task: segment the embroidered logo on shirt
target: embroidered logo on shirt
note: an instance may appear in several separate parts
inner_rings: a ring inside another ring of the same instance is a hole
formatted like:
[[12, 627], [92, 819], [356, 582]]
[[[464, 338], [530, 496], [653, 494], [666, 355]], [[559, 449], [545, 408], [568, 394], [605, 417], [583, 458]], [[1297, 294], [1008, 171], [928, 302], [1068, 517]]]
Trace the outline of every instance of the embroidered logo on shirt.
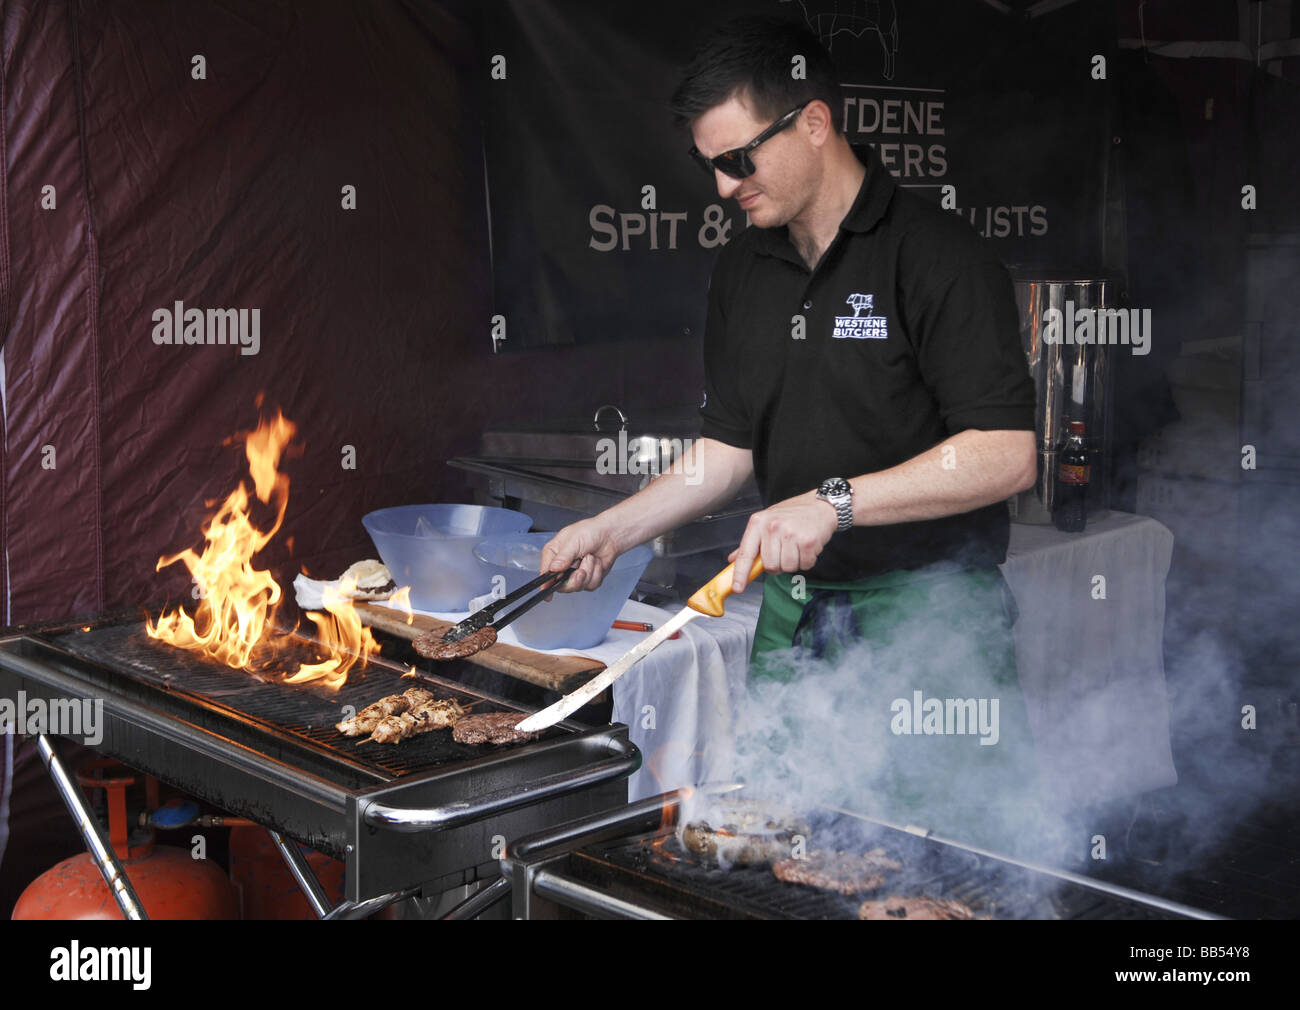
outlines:
[[854, 316], [837, 316], [832, 336], [836, 339], [886, 339], [888, 335], [887, 328], [887, 317], [874, 315], [873, 308], [874, 294], [852, 293], [845, 301], [854, 311]]

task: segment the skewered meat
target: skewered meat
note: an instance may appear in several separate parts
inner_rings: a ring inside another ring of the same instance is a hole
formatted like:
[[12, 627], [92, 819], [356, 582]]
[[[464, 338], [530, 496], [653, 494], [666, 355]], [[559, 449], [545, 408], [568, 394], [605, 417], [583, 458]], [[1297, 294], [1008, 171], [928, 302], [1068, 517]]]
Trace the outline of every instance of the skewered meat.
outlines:
[[773, 806], [765, 801], [741, 797], [724, 796], [701, 801], [692, 809], [699, 815], [681, 828], [681, 842], [687, 850], [706, 859], [726, 865], [756, 865], [790, 858], [796, 835], [808, 836], [810, 829], [794, 811]]
[[902, 870], [902, 864], [887, 857], [883, 849], [877, 848], [863, 854], [817, 851], [802, 859], [783, 859], [773, 864], [773, 874], [783, 882], [800, 884], [842, 894], [847, 896], [873, 890], [882, 885], [887, 872]]
[[861, 920], [906, 919], [929, 920], [974, 920], [974, 914], [968, 906], [956, 900], [915, 896], [911, 897], [892, 897], [884, 899], [866, 901], [859, 908], [858, 917]]
[[415, 721], [409, 712], [404, 712], [399, 715], [389, 716], [379, 720], [368, 740], [378, 743], [396, 743], [410, 734], [415, 726]]
[[439, 700], [426, 688], [412, 687], [399, 694], [387, 696], [368, 706], [356, 715], [337, 724], [338, 731], [349, 736], [369, 735], [376, 742], [395, 742], [416, 732], [423, 732], [452, 725], [463, 711], [456, 702]]
[[494, 644], [497, 639], [496, 628], [487, 626], [455, 642], [442, 641], [440, 633], [434, 631], [426, 632], [413, 640], [413, 647], [424, 657], [436, 660], [449, 660], [467, 657], [485, 649]]
[[411, 710], [435, 700], [435, 696], [431, 692], [424, 688], [420, 687], [411, 687], [402, 692], [402, 696], [407, 702]]
[[410, 717], [415, 727], [411, 732], [415, 733], [450, 727], [454, 726], [464, 715], [464, 710], [454, 699], [435, 699], [431, 697], [428, 701], [412, 707], [405, 715]]
[[737, 834], [724, 830], [715, 829], [706, 823], [694, 822], [685, 826], [682, 833], [683, 844], [691, 853], [724, 865], [760, 865], [789, 857], [793, 843], [789, 834]]
[[418, 688], [413, 690], [424, 694], [428, 698], [399, 715], [387, 717], [378, 723], [369, 739], [374, 742], [395, 744], [406, 738], [423, 733], [454, 726], [465, 712], [454, 699], [436, 699], [428, 692]]
[[469, 716], [458, 721], [453, 728], [453, 738], [458, 742], [468, 744], [492, 743], [497, 744], [509, 743], [536, 738], [538, 734], [519, 731], [514, 727], [526, 717], [518, 712], [492, 712]]
[[348, 736], [359, 736], [371, 733], [382, 719], [400, 714], [410, 708], [411, 703], [404, 695], [398, 694], [384, 697], [363, 709], [355, 715], [336, 724], [336, 730]]

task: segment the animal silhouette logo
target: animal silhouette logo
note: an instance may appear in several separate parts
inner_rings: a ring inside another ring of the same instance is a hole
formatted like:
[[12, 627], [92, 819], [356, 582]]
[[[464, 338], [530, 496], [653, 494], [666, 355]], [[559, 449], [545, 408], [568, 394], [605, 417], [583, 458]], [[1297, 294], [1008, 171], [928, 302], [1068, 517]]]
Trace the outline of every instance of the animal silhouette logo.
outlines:
[[865, 308], [869, 317], [873, 309], [873, 294], [867, 294], [853, 293], [845, 301], [854, 309], [854, 318], [859, 318]]

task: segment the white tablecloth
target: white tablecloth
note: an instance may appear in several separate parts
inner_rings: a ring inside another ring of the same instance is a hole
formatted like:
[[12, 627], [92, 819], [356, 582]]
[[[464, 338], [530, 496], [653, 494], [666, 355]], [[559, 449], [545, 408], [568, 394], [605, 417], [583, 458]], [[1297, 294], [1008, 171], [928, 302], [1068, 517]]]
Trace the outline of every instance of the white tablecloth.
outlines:
[[1020, 614], [1015, 629], [1018, 669], [1047, 794], [1066, 808], [1175, 784], [1176, 779], [1169, 739], [1169, 707], [1163, 664], [1165, 585], [1175, 539], [1170, 531], [1154, 519], [1117, 512], [1098, 522], [1090, 521], [1084, 534], [1066, 534], [1049, 527], [1013, 524], [1008, 559], [1001, 569], [1015, 595]]

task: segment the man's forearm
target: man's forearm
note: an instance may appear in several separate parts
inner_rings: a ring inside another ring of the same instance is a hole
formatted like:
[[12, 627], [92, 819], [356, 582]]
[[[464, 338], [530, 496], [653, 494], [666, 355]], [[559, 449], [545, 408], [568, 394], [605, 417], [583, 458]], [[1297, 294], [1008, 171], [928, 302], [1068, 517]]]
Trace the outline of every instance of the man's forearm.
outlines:
[[710, 439], [697, 439], [670, 468], [636, 494], [599, 515], [617, 541], [620, 552], [647, 541], [710, 512], [732, 500], [753, 471], [751, 452]]
[[874, 526], [931, 519], [965, 512], [1000, 501], [1034, 484], [1037, 462], [1033, 432], [965, 430], [904, 463], [884, 471], [850, 478], [854, 491], [854, 525]]

